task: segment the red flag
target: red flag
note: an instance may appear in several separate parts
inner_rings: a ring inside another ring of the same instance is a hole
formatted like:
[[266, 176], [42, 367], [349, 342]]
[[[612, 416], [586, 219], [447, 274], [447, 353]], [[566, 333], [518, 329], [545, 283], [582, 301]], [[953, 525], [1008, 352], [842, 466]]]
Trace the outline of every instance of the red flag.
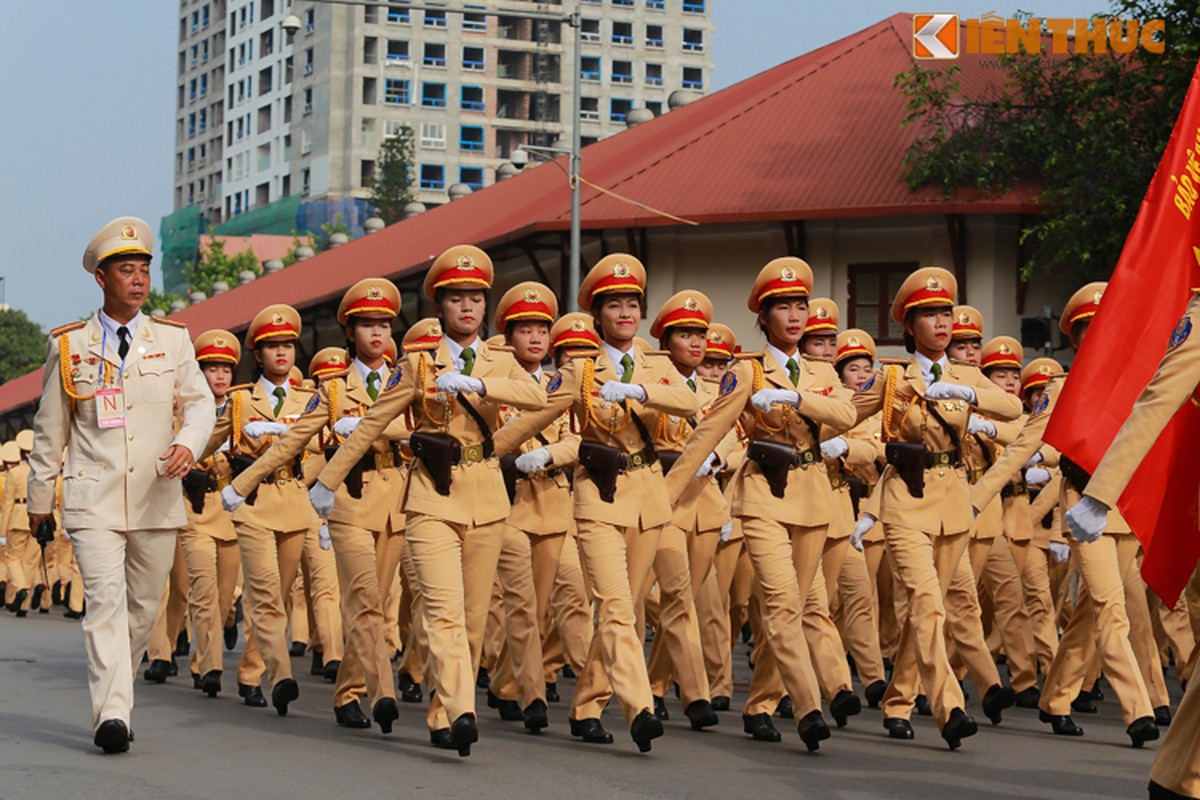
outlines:
[[[1045, 439], [1086, 470], [1094, 471], [1166, 352], [1170, 336], [1200, 280], [1200, 69], [1198, 63], [1173, 132], [1122, 251], [1111, 280], [1047, 428]], [[1117, 505], [1144, 548], [1143, 578], [1166, 603], [1174, 605], [1200, 557], [1200, 524], [1197, 517], [1200, 494], [1200, 408], [1189, 402], [1175, 415], [1133, 477]]]

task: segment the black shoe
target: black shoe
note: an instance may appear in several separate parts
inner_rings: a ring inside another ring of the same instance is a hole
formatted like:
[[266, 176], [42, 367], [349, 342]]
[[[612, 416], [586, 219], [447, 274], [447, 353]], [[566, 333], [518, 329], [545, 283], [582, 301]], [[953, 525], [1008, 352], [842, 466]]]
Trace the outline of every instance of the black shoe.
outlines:
[[831, 732], [824, 720], [820, 710], [815, 710], [804, 716], [801, 720], [798, 727], [799, 735], [808, 752], [818, 751], [820, 742], [830, 738]]
[[696, 700], [689, 704], [685, 710], [685, 714], [689, 720], [692, 730], [699, 730], [719, 724], [719, 719], [711, 703], [706, 700]]
[[951, 750], [957, 750], [961, 745], [961, 740], [976, 734], [978, 729], [975, 720], [961, 708], [955, 708], [951, 712], [948, 720], [941, 730], [941, 734]]
[[181, 630], [177, 638], [175, 650], [172, 655], [178, 657], [185, 657], [189, 655], [190, 651], [190, 643], [185, 630]]
[[923, 694], [917, 696], [914, 704], [914, 708], [917, 714], [921, 716], [932, 716], [931, 708], [927, 696]]
[[565, 679], [575, 679], [576, 675], [570, 665], [564, 665], [560, 671], [561, 676]]
[[63, 605], [63, 600], [62, 585], [61, 581], [56, 580], [51, 587], [51, 601], [53, 605]]
[[128, 751], [132, 736], [126, 724], [122, 720], [110, 719], [102, 722], [95, 732], [94, 744], [102, 749], [107, 754], [114, 754]]
[[1154, 708], [1154, 722], [1158, 727], [1163, 728], [1169, 727], [1172, 721], [1172, 713], [1169, 706], [1164, 705]]
[[13, 600], [8, 604], [7, 608], [10, 612], [19, 613], [20, 609], [28, 595], [28, 590], [22, 589], [15, 593]]
[[874, 709], [879, 707], [887, 688], [887, 683], [882, 680], [878, 680], [865, 687], [864, 692], [868, 707]]
[[27, 617], [27, 610], [23, 609], [15, 612], [15, 616], [18, 618], [23, 618]]
[[161, 684], [164, 683], [169, 675], [170, 664], [168, 661], [155, 659], [151, 662], [148, 668], [144, 671], [143, 676], [144, 680], [151, 683]]
[[69, 610], [63, 613], [65, 618], [76, 620], [82, 619], [84, 615], [83, 611], [77, 611]]
[[546, 698], [547, 702], [556, 703], [560, 702], [561, 699], [558, 691], [556, 682], [547, 682], [545, 685]]
[[314, 676], [323, 677], [325, 673], [322, 653], [314, 650], [312, 653], [312, 659], [310, 669], [310, 674]]
[[1131, 739], [1132, 746], [1135, 748], [1141, 748], [1145, 742], [1159, 739], [1159, 730], [1152, 717], [1146, 716], [1137, 719], [1127, 727], [1127, 733]]
[[1051, 715], [1044, 711], [1039, 711], [1039, 721], [1051, 725], [1053, 733], [1057, 735], [1077, 737], [1085, 735], [1083, 729], [1076, 725], [1069, 715]]
[[640, 752], [650, 752], [652, 740], [662, 736], [664, 731], [661, 720], [648, 710], [643, 710], [635, 718], [630, 727], [630, 733]]
[[192, 671], [191, 676], [193, 684], [193, 688], [197, 690], [202, 690], [202, 676], [198, 673]]
[[199, 688], [210, 698], [216, 698], [221, 690], [221, 671], [217, 670], [213, 670], [205, 674], [200, 680], [201, 684]]
[[429, 731], [430, 741], [432, 745], [441, 749], [454, 749], [454, 745], [451, 739], [449, 727]]
[[849, 690], [843, 690], [838, 693], [830, 704], [830, 712], [838, 728], [844, 728], [849, 717], [859, 714], [862, 708], [861, 700], [855, 693]]
[[653, 712], [656, 718], [662, 721], [670, 720], [670, 715], [665, 703], [665, 699], [660, 696], [653, 696]]
[[230, 652], [235, 649], [238, 639], [238, 629], [236, 625], [225, 627], [223, 632], [225, 649]]
[[32, 608], [36, 608], [40, 609], [42, 597], [45, 589], [44, 585], [37, 585], [33, 590], [30, 604]]
[[420, 684], [416, 683], [408, 672], [404, 671], [400, 671], [398, 675], [398, 687], [400, 691], [400, 698], [402, 702], [409, 703], [421, 703], [423, 700], [423, 693]]
[[1040, 700], [1040, 690], [1034, 685], [1015, 694], [1015, 705], [1019, 708], [1031, 709], [1038, 708]]
[[506, 700], [498, 697], [488, 688], [487, 695], [487, 703], [488, 707], [497, 710], [501, 719], [505, 721], [519, 721], [523, 720], [523, 714], [518, 702], [514, 700]]
[[1015, 705], [1015, 693], [1011, 688], [996, 684], [989, 688], [984, 695], [982, 702], [982, 710], [994, 726], [1002, 723], [1002, 711]]
[[889, 737], [894, 739], [911, 740], [914, 738], [914, 731], [909, 720], [902, 718], [888, 718], [884, 717], [883, 726], [888, 732]]
[[168, 677], [176, 677], [178, 674], [178, 667], [175, 661], [175, 657], [173, 654], [171, 658], [168, 662]]
[[486, 689], [490, 688], [490, 676], [487, 669], [481, 666], [477, 673], [476, 686], [480, 689]]
[[523, 720], [525, 729], [531, 733], [536, 734], [548, 726], [548, 708], [545, 702], [539, 699], [530, 703], [523, 711]]
[[1148, 796], [1149, 800], [1193, 800], [1187, 796], [1176, 793], [1151, 780], [1148, 785]]
[[288, 678], [280, 681], [273, 687], [271, 701], [279, 716], [286, 716], [289, 703], [297, 699], [299, 695], [299, 688], [297, 683], [294, 679]]
[[1086, 693], [1089, 699], [1097, 702], [1105, 700], [1105, 696], [1100, 687], [1098, 680]]
[[767, 742], [781, 742], [781, 735], [772, 722], [770, 715], [763, 713], [751, 715], [742, 714], [744, 732], [752, 736], [753, 740]]
[[392, 732], [393, 724], [399, 717], [399, 713], [398, 706], [394, 698], [384, 697], [377, 701], [372, 708], [372, 718], [380, 727], [382, 733], [389, 734]]
[[571, 735], [582, 739], [584, 743], [601, 744], [612, 744], [614, 740], [611, 734], [604, 729], [599, 718], [586, 718], [581, 720], [569, 719], [570, 731]]
[[478, 741], [478, 731], [474, 717], [470, 714], [462, 714], [452, 724], [450, 730], [450, 739], [453, 745], [457, 750], [460, 757], [466, 757], [470, 755], [471, 745]]
[[366, 717], [358, 700], [351, 700], [343, 705], [334, 708], [335, 716], [338, 725], [343, 727], [359, 729], [371, 728], [371, 721]]
[[332, 660], [324, 664], [323, 671], [323, 676], [326, 681], [336, 683], [338, 671], [340, 667], [341, 661], [339, 660]]
[[38, 609], [38, 613], [41, 614], [49, 614], [51, 609], [43, 607]]
[[787, 719], [794, 719], [794, 708], [790, 696], [784, 696], [779, 703], [776, 709], [776, 713], [780, 718]]
[[7, 589], [7, 585], [6, 581], [0, 581], [0, 604], [3, 604], [3, 599], [6, 595]]
[[240, 697], [242, 697], [245, 705], [253, 707], [267, 707], [267, 702], [260, 686], [254, 685], [254, 686], [238, 683], [238, 692]]
[[289, 655], [292, 657], [300, 657], [304, 655], [307, 650], [307, 644], [300, 642], [292, 642], [289, 648]]
[[714, 711], [726, 711], [730, 710], [731, 704], [731, 698], [727, 696], [714, 696], [712, 699], [711, 704]]
[[1094, 704], [1088, 692], [1082, 690], [1071, 703], [1072, 710], [1077, 713], [1093, 714], [1098, 713], [1098, 709]]

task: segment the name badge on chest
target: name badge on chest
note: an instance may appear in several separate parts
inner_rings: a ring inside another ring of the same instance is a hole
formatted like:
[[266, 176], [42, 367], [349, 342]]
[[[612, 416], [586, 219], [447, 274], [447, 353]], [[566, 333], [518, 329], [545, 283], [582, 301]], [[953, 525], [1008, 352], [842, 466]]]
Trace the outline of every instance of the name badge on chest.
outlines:
[[118, 388], [99, 389], [95, 396], [98, 424], [101, 429], [125, 427], [125, 404], [122, 390]]

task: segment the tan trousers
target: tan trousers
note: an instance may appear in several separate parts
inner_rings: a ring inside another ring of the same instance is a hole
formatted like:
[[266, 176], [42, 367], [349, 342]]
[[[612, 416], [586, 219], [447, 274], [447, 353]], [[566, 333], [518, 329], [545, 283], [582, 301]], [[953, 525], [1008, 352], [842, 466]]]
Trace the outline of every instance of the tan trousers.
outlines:
[[[1031, 618], [1025, 606], [1022, 582], [1009, 542], [1004, 536], [993, 538], [985, 557], [982, 572], [976, 573], [977, 587], [982, 593], [984, 586], [991, 596], [994, 623], [1006, 654], [1011, 686], [1017, 692], [1037, 686], [1037, 670]], [[971, 564], [974, 570], [975, 564], [974, 557]]]
[[741, 519], [744, 539], [753, 567], [765, 638], [771, 644], [757, 661], [744, 714], [773, 713], [778, 698], [773, 699], [771, 671], [777, 667], [784, 691], [791, 697], [797, 721], [820, 708], [820, 695], [808, 644], [802, 628], [805, 604], [821, 566], [821, 559], [827, 535], [827, 526], [806, 527], [786, 525], [773, 520], [745, 517]]
[[121, 532], [87, 529], [70, 532], [84, 584], [87, 612], [82, 622], [92, 705], [92, 729], [109, 719], [121, 720], [129, 727], [134, 698], [134, 671], [146, 649], [175, 551], [175, 530], [144, 530]]
[[554, 682], [557, 671], [568, 664], [578, 676], [584, 670], [594, 633], [594, 601], [587, 575], [582, 566], [577, 536], [573, 531], [563, 541], [550, 598], [550, 614], [553, 620], [545, 633], [543, 645], [544, 669], [547, 682]]
[[1151, 590], [1147, 587], [1147, 599], [1150, 608], [1151, 620], [1155, 630], [1155, 637], [1159, 647], [1160, 659], [1164, 664], [1169, 663], [1169, 656], [1173, 654], [1177, 680], [1186, 681], [1189, 676], [1185, 666], [1191, 659], [1196, 642], [1189, 618], [1186, 597], [1182, 595], [1174, 608], [1170, 608]]
[[1153, 709], [1130, 642], [1130, 628], [1126, 610], [1123, 577], [1134, 561], [1139, 543], [1132, 534], [1105, 534], [1092, 543], [1070, 545], [1084, 580], [1075, 609], [1063, 634], [1057, 655], [1045, 679], [1040, 708], [1051, 715], [1069, 715], [1071, 703], [1083, 687], [1087, 671], [1098, 648], [1105, 675], [1120, 700], [1124, 722], [1127, 726], [1140, 717], [1153, 716]]
[[1150, 617], [1146, 586], [1140, 574], [1141, 557], [1136, 557], [1124, 574], [1124, 583], [1126, 608], [1130, 623], [1130, 642], [1152, 706], [1156, 708], [1171, 705], [1165, 682], [1161, 660]]
[[569, 717], [576, 720], [599, 718], [610, 698], [615, 694], [621, 705], [627, 728], [640, 712], [652, 709], [652, 698], [643, 650], [643, 636], [637, 625], [635, 596], [646, 581], [652, 567], [662, 532], [661, 528], [642, 529], [636, 526], [624, 528], [593, 520], [578, 520], [577, 541], [583, 568], [587, 576], [598, 607], [598, 622], [583, 669], [579, 672]]
[[385, 576], [380, 576], [381, 586], [386, 601], [384, 605], [384, 636], [388, 652], [394, 655], [398, 654], [403, 650], [404, 633], [411, 625], [411, 620], [407, 618], [407, 613], [411, 608], [411, 604], [405, 605], [405, 594], [399, 568], [391, 577], [391, 586], [383, 585], [386, 580]]
[[61, 584], [63, 595], [63, 601], [70, 611], [77, 612], [81, 611], [83, 607], [83, 584], [70, 540], [60, 532], [56, 535], [54, 545], [57, 549], [55, 561], [57, 572], [57, 579]]
[[475, 676], [479, 666], [485, 629], [503, 534], [503, 521], [473, 528], [422, 514], [408, 514], [406, 536], [422, 599], [424, 631], [428, 638], [429, 666], [424, 677], [434, 691], [427, 717], [430, 730], [447, 728], [463, 714], [475, 715]]
[[732, 640], [730, 608], [731, 604], [731, 589], [739, 558], [743, 550], [742, 540], [719, 542], [714, 558], [714, 565], [696, 598], [696, 603], [706, 670], [712, 695], [730, 698], [733, 692], [732, 663]]
[[1200, 797], [1200, 681], [1189, 681], [1187, 690], [1153, 762], [1150, 772], [1150, 779], [1167, 789], [1185, 797]]
[[282, 680], [292, 678], [287, 628], [289, 622], [284, 598], [295, 583], [308, 530], [273, 531], [250, 524], [237, 524], [237, 536], [244, 576], [244, 593], [250, 607], [244, 610], [250, 617], [254, 637], [273, 686]]
[[545, 702], [544, 660], [542, 650], [541, 620], [533, 570], [532, 539], [526, 533], [506, 524], [504, 528], [497, 573], [502, 592], [502, 616], [501, 631], [503, 639], [491, 678], [491, 691], [500, 699], [518, 701], [523, 708], [537, 700]]
[[218, 540], [207, 534], [192, 528], [184, 528], [179, 536], [189, 583], [189, 605], [192, 627], [194, 671], [202, 675], [212, 671], [223, 671], [223, 637], [224, 623], [234, 603], [234, 595], [239, 567], [239, 552], [235, 540]]
[[423, 683], [429, 661], [429, 642], [424, 625], [424, 613], [417, 575], [408, 544], [405, 542], [401, 552], [401, 566], [400, 573], [406, 596], [409, 597], [410, 611], [409, 618], [410, 622], [408, 634], [405, 638], [404, 655], [399, 670], [407, 673], [417, 683]]
[[30, 544], [34, 541], [29, 530], [10, 529], [7, 534], [7, 544], [5, 555], [9, 573], [7, 589], [6, 603], [12, 602], [19, 591], [26, 590], [27, 595], [19, 610], [29, 611], [33, 586], [41, 580], [39, 576], [36, 580], [27, 562], [27, 552]]
[[1055, 607], [1050, 585], [1049, 552], [1034, 546], [1030, 541], [1010, 542], [1010, 551], [1021, 578], [1024, 602], [1030, 621], [1034, 651], [1037, 662], [1044, 673], [1048, 671], [1058, 649], [1058, 631], [1055, 620]]
[[496, 671], [505, 637], [505, 629], [503, 587], [498, 573], [494, 577], [480, 660], [480, 666], [491, 673]]
[[[710, 568], [719, 531], [702, 534], [688, 533], [673, 525], [668, 525], [663, 529], [654, 563], [653, 573], [658, 582], [660, 597], [659, 620], [649, 657], [648, 670], [653, 696], [665, 696], [673, 679], [679, 683], [681, 703], [685, 709], [693, 702], [710, 700], [710, 689], [705, 668], [695, 598], [698, 588], [697, 575], [702, 580]], [[690, 561], [693, 549], [700, 563], [696, 564], [697, 574], [692, 574]], [[702, 540], [692, 548], [692, 541], [696, 539]]]
[[879, 642], [874, 585], [868, 570], [864, 553], [847, 547], [834, 588], [830, 588], [831, 612], [844, 644], [854, 659], [859, 679], [864, 687], [886, 679]]
[[884, 718], [910, 718], [919, 685], [925, 687], [934, 717], [940, 729], [945, 724], [951, 711], [964, 706], [963, 694], [950, 666], [946, 645], [947, 612], [944, 599], [956, 574], [962, 577], [962, 566], [970, 576], [964, 557], [968, 542], [968, 533], [933, 535], [900, 526], [884, 524], [885, 536], [893, 571], [907, 598], [907, 612], [902, 623], [893, 675], [882, 704]]
[[306, 534], [301, 562], [310, 624], [310, 628], [315, 634], [314, 641], [319, 641], [319, 647], [313, 647], [320, 652], [325, 663], [342, 661], [344, 650], [344, 636], [336, 558], [332, 550], [322, 550], [319, 545], [319, 529], [310, 529]]
[[395, 685], [391, 675], [391, 657], [395, 650], [387, 641], [385, 609], [398, 582], [398, 570], [404, 543], [403, 532], [393, 532], [389, 523], [387, 530], [378, 532], [347, 524], [331, 522], [329, 528], [338, 580], [341, 589], [343, 621], [349, 640], [342, 654], [333, 706], [339, 707], [368, 695], [372, 707], [382, 698], [396, 698]]
[[149, 658], [153, 660], [172, 661], [177, 640], [186, 623], [189, 599], [189, 581], [186, 563], [179, 536], [177, 537], [174, 557], [167, 586], [152, 630], [149, 645]]

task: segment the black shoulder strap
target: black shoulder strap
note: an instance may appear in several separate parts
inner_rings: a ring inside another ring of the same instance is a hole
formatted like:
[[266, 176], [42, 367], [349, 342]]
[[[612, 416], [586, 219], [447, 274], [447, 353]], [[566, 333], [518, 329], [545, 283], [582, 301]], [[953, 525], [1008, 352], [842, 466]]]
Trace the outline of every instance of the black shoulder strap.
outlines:
[[938, 411], [936, 407], [936, 401], [932, 402], [926, 401], [926, 406], [929, 412], [943, 428], [950, 439], [953, 447], [961, 453], [962, 449], [962, 444], [957, 430], [947, 422]]
[[492, 432], [485, 419], [463, 395], [459, 394], [456, 399], [464, 408], [476, 423], [480, 429], [484, 436], [485, 441], [492, 442]]

